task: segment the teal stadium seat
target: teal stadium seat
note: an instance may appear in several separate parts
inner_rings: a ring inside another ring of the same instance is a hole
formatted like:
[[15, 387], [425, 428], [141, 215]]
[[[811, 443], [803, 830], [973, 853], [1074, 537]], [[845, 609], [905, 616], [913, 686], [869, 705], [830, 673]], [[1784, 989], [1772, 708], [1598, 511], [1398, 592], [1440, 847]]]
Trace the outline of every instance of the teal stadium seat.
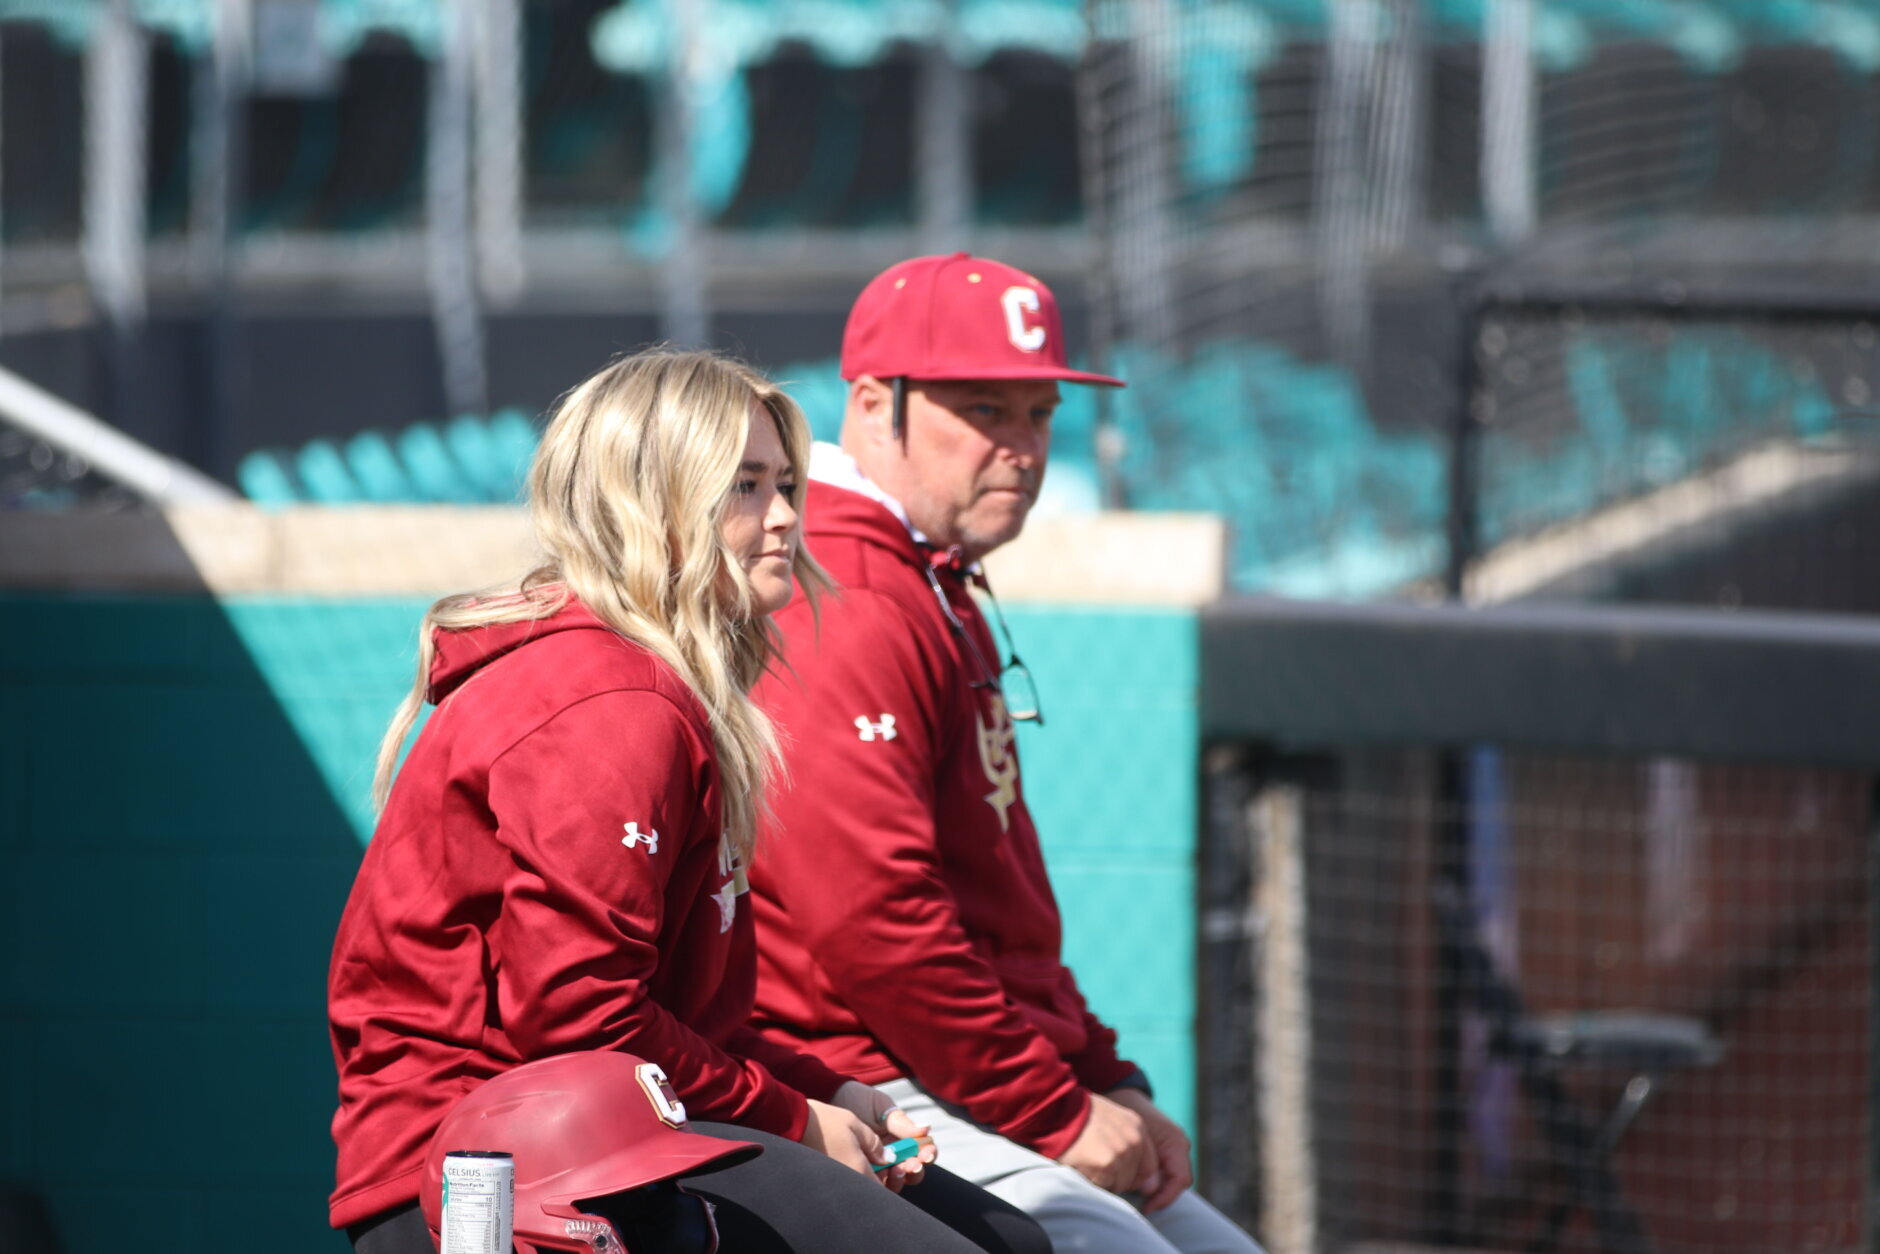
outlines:
[[1183, 26], [1179, 71], [1175, 81], [1175, 101], [1180, 137], [1180, 169], [1184, 187], [1207, 198], [1245, 181], [1252, 173], [1258, 138], [1259, 107], [1256, 76], [1278, 56], [1283, 40], [1281, 25], [1259, 7], [1213, 1], [1194, 7]]
[[443, 31], [442, 5], [449, 0], [322, 0], [321, 30], [333, 55], [342, 58], [353, 55], [372, 32], [388, 32], [402, 37], [422, 56], [433, 60], [441, 50]]
[[[49, 30], [69, 47], [82, 48], [89, 40], [93, 24], [105, 6], [100, 0], [0, 0], [0, 21], [35, 23]], [[174, 39], [187, 51], [195, 54], [208, 46], [214, 27], [213, 11], [216, 0], [135, 0], [133, 9], [141, 25]]]
[[239, 488], [250, 501], [265, 507], [280, 507], [295, 504], [300, 498], [298, 488], [291, 474], [278, 455], [270, 451], [256, 451], [245, 456], [238, 465], [236, 478]]
[[355, 503], [362, 499], [361, 488], [342, 455], [332, 442], [317, 438], [302, 448], [294, 460], [294, 468], [305, 500], [315, 504], [336, 505]]
[[[748, 87], [742, 74], [746, 66], [775, 47], [779, 27], [763, 7], [738, 0], [721, 0], [710, 8], [710, 56], [703, 60], [693, 103], [696, 121], [690, 151], [690, 193], [708, 216], [717, 214], [729, 203], [741, 180], [750, 145], [752, 128]], [[655, 79], [667, 63], [672, 38], [666, 7], [643, 0], [625, 0], [594, 21], [590, 42], [595, 62], [613, 73]], [[654, 211], [649, 201], [642, 210]]]
[[819, 361], [787, 363], [765, 373], [785, 390], [804, 412], [815, 439], [830, 442], [838, 441], [847, 395], [847, 386], [841, 378], [839, 363], [834, 358]]
[[[1218, 511], [1234, 532], [1232, 580], [1241, 589], [1315, 596], [1364, 596], [1384, 593], [1440, 570], [1446, 497], [1446, 437], [1440, 432], [1379, 430], [1354, 379], [1335, 365], [1300, 361], [1277, 344], [1219, 340], [1177, 363], [1138, 346], [1119, 345], [1114, 368], [1133, 384], [1108, 398], [1125, 447], [1121, 473], [1135, 509]], [[1818, 381], [1739, 330], [1689, 331], [1662, 348], [1619, 329], [1577, 332], [1562, 347], [1562, 393], [1530, 396], [1484, 439], [1484, 538], [1491, 544], [1553, 525], [1700, 470], [1770, 439], [1818, 437], [1831, 431], [1838, 412]], [[317, 440], [295, 454], [259, 452], [243, 460], [237, 476], [248, 497], [262, 503], [379, 501], [514, 502], [537, 436], [530, 420], [508, 409], [485, 421], [464, 415], [439, 427], [421, 423], [390, 436], [366, 432], [340, 446]], [[1070, 389], [1057, 426], [1054, 451], [1061, 508], [1090, 508], [1096, 503], [1095, 396], [1089, 389]], [[818, 439], [837, 438], [846, 391], [833, 360], [787, 364], [770, 372], [802, 406]]]
[[[1880, 11], [1860, 0], [1628, 0], [1546, 0], [1540, 7], [1536, 38], [1543, 65], [1554, 71], [1580, 67], [1597, 43], [1615, 40], [1651, 40], [1675, 48], [1692, 69], [1721, 73], [1735, 66], [1748, 46], [1812, 45], [1827, 49], [1863, 74], [1880, 70]], [[1431, 0], [1430, 10], [1444, 36], [1463, 43], [1479, 40], [1484, 21], [1486, 0]], [[1266, 9], [1307, 7], [1309, 0], [1260, 0]]]
[[[695, 87], [696, 122], [690, 155], [692, 195], [708, 216], [717, 216], [730, 205], [744, 180], [753, 137], [752, 103], [746, 73], [749, 66], [771, 58], [785, 42], [806, 45], [827, 65], [852, 68], [880, 61], [894, 40], [924, 38], [935, 30], [939, 11], [935, 6], [903, 0], [892, 3], [855, 0], [719, 0], [711, 9], [710, 53]], [[672, 36], [665, 7], [645, 0], [624, 0], [595, 21], [590, 42], [596, 63], [615, 73], [651, 79], [665, 66]], [[860, 150], [853, 111], [825, 107], [817, 123], [815, 156], [798, 185], [797, 203], [778, 207], [771, 216], [784, 223], [812, 222], [828, 215], [828, 202], [848, 191]], [[648, 199], [634, 209], [628, 239], [643, 251], [658, 252], [668, 235], [661, 210]]]
[[1490, 430], [1484, 445], [1483, 539], [1492, 544], [1564, 522], [1727, 461], [1760, 444], [1781, 439], [1813, 440], [1831, 432], [1838, 412], [1818, 380], [1796, 370], [1794, 362], [1738, 330], [1691, 328], [1663, 347], [1644, 342], [1629, 328], [1580, 331], [1563, 348], [1565, 397], [1510, 410], [1506, 423]]
[[[865, 225], [881, 218], [884, 206], [857, 191], [856, 154], [872, 149], [857, 129], [874, 116], [850, 90], [820, 93], [813, 149], [787, 190], [754, 203], [742, 195], [762, 119], [755, 117], [748, 71], [788, 48], [801, 48], [834, 73], [879, 66], [900, 47], [930, 40], [946, 28], [947, 7], [933, 0], [722, 0], [711, 9], [712, 51], [700, 84], [691, 163], [694, 195], [710, 217], [735, 206], [734, 221], [741, 226], [816, 224]], [[1257, 5], [1213, 0], [1184, 6], [1176, 72], [1184, 180], [1191, 191], [1210, 195], [1244, 180], [1254, 161], [1257, 116], [1254, 80], [1281, 44], [1278, 28]], [[954, 9], [951, 46], [969, 68], [981, 72], [994, 57], [1021, 54], [1047, 58], [1067, 73], [1082, 57], [1090, 36], [1081, 0], [965, 0]], [[981, 139], [980, 216], [992, 222], [1049, 222], [1075, 216], [1075, 200], [1059, 184], [1075, 184], [1074, 170], [1053, 164], [1073, 143], [1054, 144], [1051, 161], [1008, 154], [1011, 169], [1000, 172], [998, 154], [1008, 136], [995, 128]], [[622, 0], [593, 23], [591, 45], [595, 61], [614, 73], [647, 78], [662, 68], [670, 39], [666, 11], [649, 0]], [[642, 252], [657, 253], [671, 234], [658, 207], [644, 198], [629, 211], [629, 239]], [[1011, 90], [1025, 90], [1023, 75], [1004, 84]]]
[[502, 499], [515, 499], [520, 493], [539, 438], [536, 426], [521, 409], [508, 408], [497, 412], [489, 422], [489, 454], [494, 459], [491, 464], [492, 477], [499, 468], [506, 473], [500, 481], [493, 478]]
[[536, 443], [536, 433], [519, 410], [503, 410], [486, 423], [468, 415], [453, 419], [444, 429], [444, 440], [456, 461], [477, 489], [481, 500], [493, 504], [520, 500], [524, 477]]
[[421, 422], [390, 436], [376, 431], [361, 432], [341, 444], [317, 439], [294, 453], [262, 449], [241, 459], [236, 478], [244, 494], [255, 503], [276, 507], [299, 503], [333, 505], [372, 503], [509, 504], [521, 500], [524, 478], [537, 442], [537, 430], [522, 411], [507, 408], [486, 421], [463, 415], [440, 428]]
[[1131, 504], [1146, 509], [1210, 510], [1224, 515], [1233, 532], [1231, 580], [1240, 589], [1309, 596], [1370, 596], [1435, 573], [1440, 559], [1446, 473], [1441, 435], [1416, 431], [1379, 433], [1354, 380], [1335, 366], [1301, 362], [1276, 344], [1237, 340], [1207, 344], [1181, 364], [1132, 347], [1119, 351], [1119, 368], [1133, 386], [1117, 397], [1116, 418], [1127, 442], [1123, 471]]
[[1860, 0], [1710, 0], [1711, 5], [1736, 23], [1755, 41], [1766, 44], [1811, 44], [1831, 51], [1851, 68], [1865, 75], [1880, 71], [1880, 11]]
[[425, 423], [418, 423], [404, 429], [395, 438], [400, 457], [420, 495], [420, 499], [431, 503], [466, 504], [478, 503], [483, 499], [473, 480], [457, 460], [436, 427]]
[[355, 477], [361, 500], [376, 503], [406, 502], [418, 499], [417, 490], [396, 452], [384, 435], [376, 431], [367, 431], [353, 437], [345, 446], [346, 460]]
[[1015, 50], [1034, 52], [1073, 65], [1082, 55], [1089, 36], [1081, 0], [963, 0], [958, 9], [957, 28], [959, 47], [967, 64], [979, 64], [998, 51]]

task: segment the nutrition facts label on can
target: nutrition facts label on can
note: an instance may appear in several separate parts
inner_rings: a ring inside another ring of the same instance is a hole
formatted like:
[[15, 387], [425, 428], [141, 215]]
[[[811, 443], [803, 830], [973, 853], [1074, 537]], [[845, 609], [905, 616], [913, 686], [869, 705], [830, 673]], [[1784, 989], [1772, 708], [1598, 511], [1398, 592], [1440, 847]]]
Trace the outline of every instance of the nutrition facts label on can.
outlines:
[[490, 1152], [452, 1152], [444, 1161], [440, 1254], [510, 1254], [513, 1231], [513, 1196], [514, 1164], [509, 1155]]

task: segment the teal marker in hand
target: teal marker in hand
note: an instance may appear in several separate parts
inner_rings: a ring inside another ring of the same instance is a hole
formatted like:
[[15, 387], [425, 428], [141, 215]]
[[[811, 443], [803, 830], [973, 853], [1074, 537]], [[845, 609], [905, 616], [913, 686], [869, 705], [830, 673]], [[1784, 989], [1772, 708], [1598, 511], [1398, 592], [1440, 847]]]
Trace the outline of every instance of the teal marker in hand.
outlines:
[[897, 1140], [884, 1147], [892, 1157], [890, 1162], [875, 1164], [873, 1170], [880, 1173], [892, 1166], [916, 1157], [921, 1147], [918, 1139], [909, 1137]]

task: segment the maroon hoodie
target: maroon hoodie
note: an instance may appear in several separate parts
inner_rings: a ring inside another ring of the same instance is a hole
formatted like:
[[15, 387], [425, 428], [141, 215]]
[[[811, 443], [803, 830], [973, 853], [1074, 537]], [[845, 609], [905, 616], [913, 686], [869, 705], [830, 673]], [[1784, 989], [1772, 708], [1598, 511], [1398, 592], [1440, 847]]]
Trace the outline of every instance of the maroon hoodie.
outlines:
[[720, 785], [705, 710], [670, 668], [574, 603], [554, 618], [438, 635], [430, 697], [439, 704], [399, 773], [341, 920], [329, 976], [329, 1024], [339, 1075], [337, 1188], [330, 1200], [330, 1223], [345, 1226], [417, 1197], [424, 1150], [447, 1109], [471, 1087], [521, 1062], [575, 1050], [619, 1048], [662, 1064], [693, 1118], [725, 1121], [797, 1139], [807, 1118], [805, 1095], [826, 1100], [843, 1080], [814, 1059], [762, 1040], [747, 1028], [754, 984], [753, 927], [738, 873], [721, 854]]
[[[819, 626], [806, 605], [792, 604], [778, 616], [788, 663], [759, 685], [757, 696], [784, 735], [790, 783], [774, 800], [777, 830], [762, 838], [752, 888], [760, 938], [758, 1023], [774, 1040], [812, 1051], [836, 1069], [873, 1083], [904, 1075], [1013, 1139], [1053, 1158], [1067, 1150], [1087, 1121], [1090, 1091], [1107, 1091], [1135, 1070], [1117, 1055], [1115, 1034], [1092, 1015], [1062, 959], [1060, 918], [1022, 790], [1011, 723], [976, 659], [950, 627], [923, 570], [934, 557], [885, 506], [855, 491], [815, 481], [806, 500], [807, 543], [843, 589], [823, 602]], [[958, 563], [941, 562], [934, 569], [949, 603], [989, 665], [999, 656]]]

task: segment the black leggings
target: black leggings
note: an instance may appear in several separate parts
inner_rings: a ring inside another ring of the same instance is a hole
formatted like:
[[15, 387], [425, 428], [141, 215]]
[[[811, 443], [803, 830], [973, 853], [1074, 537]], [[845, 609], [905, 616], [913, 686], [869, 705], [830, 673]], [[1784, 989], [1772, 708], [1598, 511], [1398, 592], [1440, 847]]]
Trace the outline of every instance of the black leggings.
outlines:
[[[763, 1155], [724, 1170], [686, 1178], [685, 1188], [714, 1202], [722, 1254], [879, 1254], [930, 1251], [934, 1254], [1050, 1254], [1050, 1242], [1040, 1227], [1023, 1212], [937, 1166], [926, 1169], [924, 1181], [895, 1196], [879, 1184], [798, 1143], [731, 1125], [693, 1122], [690, 1131], [723, 1139], [753, 1141], [764, 1145]], [[419, 1209], [413, 1202], [348, 1228], [355, 1254], [436, 1254]]]

